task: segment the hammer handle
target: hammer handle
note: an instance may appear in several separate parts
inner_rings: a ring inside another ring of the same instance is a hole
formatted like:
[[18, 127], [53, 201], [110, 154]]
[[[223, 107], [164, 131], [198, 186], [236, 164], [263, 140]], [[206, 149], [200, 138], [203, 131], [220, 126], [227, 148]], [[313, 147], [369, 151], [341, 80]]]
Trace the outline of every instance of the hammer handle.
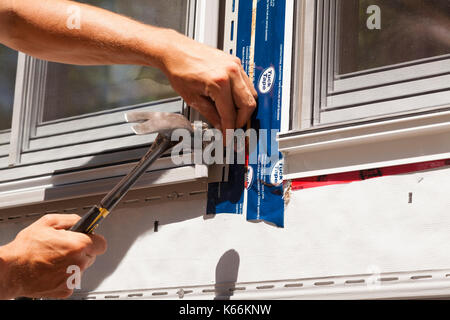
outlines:
[[82, 217], [70, 230], [71, 231], [84, 233], [88, 234], [93, 233], [100, 223], [115, 207], [136, 182], [141, 175], [145, 173], [149, 166], [166, 151], [171, 148], [174, 144], [169, 138], [163, 135], [159, 134], [147, 153], [142, 158], [136, 166], [101, 200], [100, 205], [92, 207], [89, 212]]

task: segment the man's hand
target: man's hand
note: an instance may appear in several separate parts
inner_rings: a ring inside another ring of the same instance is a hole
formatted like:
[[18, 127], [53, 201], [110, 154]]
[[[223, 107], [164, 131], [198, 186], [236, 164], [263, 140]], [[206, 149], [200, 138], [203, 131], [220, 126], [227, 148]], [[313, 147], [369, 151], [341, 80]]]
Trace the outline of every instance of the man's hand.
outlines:
[[[126, 64], [152, 66], [162, 69], [169, 79], [173, 87], [185, 100], [190, 106], [196, 109], [215, 127], [222, 130], [225, 135], [227, 129], [239, 128], [244, 126], [255, 109], [257, 94], [252, 83], [244, 71], [239, 59], [219, 50], [199, 43], [173, 30], [149, 26], [117, 14], [82, 3], [65, 0], [43, 0], [37, 1], [15, 0], [13, 1], [0, 1], [0, 41], [8, 46], [41, 59], [69, 64], [92, 65]], [[68, 8], [75, 5], [79, 8], [82, 19], [82, 27], [78, 29], [68, 29], [66, 25]]]
[[162, 58], [163, 68], [173, 87], [184, 99], [189, 105], [197, 110], [215, 127], [222, 130], [224, 134], [226, 129], [240, 128], [244, 126], [256, 108], [257, 93], [252, 83], [243, 69], [239, 59], [221, 51], [196, 42], [174, 31], [169, 31], [166, 36], [170, 45]]
[[94, 263], [96, 256], [103, 254], [106, 250], [106, 241], [101, 235], [88, 235], [67, 231], [71, 227], [81, 218], [77, 215], [59, 215], [55, 214], [45, 216], [20, 232], [13, 241], [0, 249], [0, 288], [0, 298], [9, 299], [21, 296], [33, 298], [66, 298], [73, 294], [73, 290], [68, 288], [67, 279], [72, 275], [67, 272], [67, 268], [72, 265], [78, 266], [82, 272]]

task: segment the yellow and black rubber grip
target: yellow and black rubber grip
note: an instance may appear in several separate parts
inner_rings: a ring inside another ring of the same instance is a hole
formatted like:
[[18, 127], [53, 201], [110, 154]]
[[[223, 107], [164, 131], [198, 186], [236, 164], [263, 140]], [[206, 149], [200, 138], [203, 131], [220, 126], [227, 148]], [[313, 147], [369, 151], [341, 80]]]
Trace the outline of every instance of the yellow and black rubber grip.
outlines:
[[89, 234], [93, 233], [98, 226], [101, 221], [109, 214], [108, 210], [102, 207], [94, 206], [90, 211], [83, 216], [70, 230], [71, 231]]

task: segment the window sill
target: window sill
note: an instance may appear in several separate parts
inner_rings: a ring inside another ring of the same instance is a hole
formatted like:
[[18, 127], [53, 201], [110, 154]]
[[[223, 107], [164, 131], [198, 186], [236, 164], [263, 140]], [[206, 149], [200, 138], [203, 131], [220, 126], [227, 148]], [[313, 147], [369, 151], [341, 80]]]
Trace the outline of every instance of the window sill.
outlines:
[[[136, 163], [125, 164], [75, 172], [58, 175], [41, 177], [2, 184], [0, 187], [0, 207], [1, 209], [47, 202], [70, 199], [82, 197], [105, 194], [111, 190], [132, 168]], [[171, 158], [157, 160], [155, 165], [141, 177], [133, 187], [132, 190], [154, 187], [160, 187], [166, 185], [188, 182], [208, 178], [208, 167], [203, 165], [191, 165], [173, 168], [168, 168], [169, 163]], [[154, 167], [160, 168], [156, 172]]]
[[422, 115], [352, 126], [338, 126], [301, 131], [294, 131], [278, 135], [279, 148], [285, 158], [284, 179], [292, 179], [374, 168], [445, 159], [450, 157], [450, 110]]

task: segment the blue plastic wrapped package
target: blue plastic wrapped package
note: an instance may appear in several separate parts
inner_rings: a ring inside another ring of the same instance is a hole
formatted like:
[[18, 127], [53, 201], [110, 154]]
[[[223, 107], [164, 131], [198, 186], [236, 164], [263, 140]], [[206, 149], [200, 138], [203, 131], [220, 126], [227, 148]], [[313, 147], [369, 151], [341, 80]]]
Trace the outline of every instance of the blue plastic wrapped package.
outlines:
[[[252, 78], [258, 94], [258, 107], [251, 120], [251, 127], [257, 135], [258, 139], [256, 144], [249, 150], [248, 167], [237, 165], [230, 166], [228, 182], [210, 185], [208, 199], [208, 213], [230, 213], [239, 214], [246, 213], [247, 220], [263, 220], [274, 224], [279, 227], [284, 227], [283, 170], [283, 160], [276, 139], [276, 133], [280, 132], [283, 94], [290, 94], [283, 87], [283, 81], [284, 69], [291, 67], [284, 63], [285, 50], [290, 50], [290, 46], [285, 45], [286, 0], [261, 0], [256, 2], [256, 18], [253, 9], [253, 1], [240, 0], [238, 6], [238, 13], [236, 54], [241, 60], [245, 70]], [[247, 170], [246, 184], [242, 184], [244, 171]], [[255, 23], [252, 34], [252, 21]]]

